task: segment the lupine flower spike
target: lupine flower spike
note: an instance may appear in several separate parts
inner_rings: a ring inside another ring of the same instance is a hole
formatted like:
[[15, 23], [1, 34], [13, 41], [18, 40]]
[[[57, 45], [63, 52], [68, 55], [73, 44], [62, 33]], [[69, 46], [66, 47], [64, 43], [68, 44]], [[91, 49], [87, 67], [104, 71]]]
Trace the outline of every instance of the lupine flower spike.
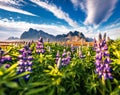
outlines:
[[44, 46], [43, 39], [44, 38], [40, 37], [37, 43], [36, 48], [36, 53], [38, 54], [42, 53], [42, 55], [45, 51]]
[[62, 65], [65, 65], [66, 60], [66, 56], [67, 54], [65, 49], [64, 48], [62, 55]]
[[67, 54], [66, 64], [69, 64], [71, 59], [71, 52], [68, 51]]
[[63, 56], [60, 56], [59, 51], [58, 51], [56, 55], [56, 59], [57, 67], [65, 66], [69, 64], [71, 59], [71, 53], [70, 52], [66, 52], [66, 50], [64, 48], [62, 55]]
[[63, 51], [62, 58], [62, 66], [65, 66], [69, 64], [71, 59], [70, 55], [72, 54], [70, 52], [66, 52], [65, 48]]
[[112, 79], [113, 78], [111, 73], [112, 71], [111, 67], [109, 65], [111, 62], [110, 58], [110, 54], [108, 52], [108, 47], [106, 43], [106, 35], [105, 33], [103, 39], [101, 34], [99, 34], [99, 41], [95, 43], [96, 45], [95, 44], [94, 48], [96, 52], [96, 56], [95, 57], [96, 61], [95, 62], [96, 68], [95, 72], [98, 74], [99, 78], [103, 78], [102, 77], [105, 79]]
[[[33, 59], [31, 49], [30, 51], [29, 46], [24, 46], [24, 48], [23, 48], [19, 51], [21, 55], [18, 56], [19, 62], [18, 60], [17, 74], [19, 74], [27, 71], [31, 72], [32, 70], [32, 63], [33, 65], [32, 61]], [[29, 79], [30, 75], [25, 75], [24, 77], [27, 81]]]

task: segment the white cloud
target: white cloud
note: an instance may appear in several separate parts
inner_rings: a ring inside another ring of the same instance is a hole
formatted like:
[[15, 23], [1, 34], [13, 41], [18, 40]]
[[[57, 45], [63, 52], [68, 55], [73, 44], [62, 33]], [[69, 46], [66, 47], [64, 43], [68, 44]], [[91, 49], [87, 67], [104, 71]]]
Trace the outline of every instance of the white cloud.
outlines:
[[74, 9], [81, 8], [85, 13], [85, 0], [71, 0], [71, 2], [72, 2], [74, 7], [76, 8]]
[[74, 5], [74, 7], [79, 7], [79, 2], [80, 4], [79, 0], [71, 0], [71, 1]]
[[[11, 36], [13, 36], [20, 37], [20, 36], [23, 32], [28, 30], [29, 28], [33, 28], [38, 30], [42, 30], [50, 34], [57, 35], [57, 34], [61, 34], [69, 32], [69, 29], [62, 25], [56, 26], [58, 25], [52, 25], [42, 24], [38, 24], [30, 23], [22, 21], [17, 22], [17, 21], [5, 19], [1, 19], [0, 22], [0, 35], [5, 37], [3, 38], [0, 37], [0, 41], [1, 39], [5, 39]], [[7, 33], [8, 34], [9, 32], [9, 35], [3, 35], [3, 33], [6, 34]]]
[[58, 25], [60, 26], [56, 25], [52, 24], [53, 25], [42, 24], [38, 24], [30, 23], [22, 21], [15, 21], [12, 19], [13, 20], [9, 20], [5, 18], [6, 19], [0, 19], [0, 40], [4, 40], [11, 36], [20, 37], [20, 36], [24, 31], [28, 31], [30, 27], [31, 28], [39, 30], [42, 30], [50, 34], [54, 35], [61, 34], [65, 34], [69, 32], [70, 31], [74, 31], [76, 30], [83, 33], [83, 35], [84, 33], [86, 37], [90, 37], [92, 38], [97, 37], [100, 32], [103, 33], [105, 33], [106, 32], [109, 37], [110, 35], [110, 38], [115, 39], [119, 37], [120, 35], [120, 28], [117, 27], [111, 28], [108, 30], [100, 30], [94, 31], [95, 28], [88, 26], [90, 27], [83, 27], [75, 28], [71, 28], [71, 29], [62, 25]]
[[22, 0], [17, 0], [19, 1], [11, 0], [0, 0], [1, 3], [5, 5], [7, 4], [8, 5], [15, 5], [19, 6], [19, 4], [17, 4], [24, 1]]
[[111, 39], [115, 39], [119, 38], [120, 40], [120, 27], [116, 27], [118, 28], [115, 28], [103, 31], [103, 33], [107, 33], [107, 37], [108, 35]]
[[76, 1], [72, 0], [71, 1], [75, 7], [79, 7], [85, 12], [87, 16], [84, 22], [86, 25], [97, 25], [102, 23], [108, 20], [111, 15], [113, 14], [113, 10], [115, 9], [115, 6], [118, 0], [108, 0], [110, 1], [106, 0], [74, 0]]
[[104, 26], [104, 30], [107, 30], [120, 27], [120, 23], [114, 23], [105, 27]]
[[62, 9], [57, 7], [56, 5], [52, 4], [48, 4], [48, 2], [44, 2], [39, 0], [29, 0], [32, 2], [47, 10], [53, 13], [54, 15], [55, 16], [60, 19], [62, 19], [66, 21], [70, 26], [77, 27], [78, 26], [76, 21], [74, 21], [70, 18], [68, 14], [63, 11], [62, 10]]
[[0, 9], [6, 10], [7, 11], [19, 13], [32, 16], [36, 16], [36, 15], [29, 12], [23, 10], [18, 7], [22, 5], [18, 3], [21, 1], [22, 3], [22, 0], [19, 0], [19, 2], [14, 0], [1, 0], [0, 3]]

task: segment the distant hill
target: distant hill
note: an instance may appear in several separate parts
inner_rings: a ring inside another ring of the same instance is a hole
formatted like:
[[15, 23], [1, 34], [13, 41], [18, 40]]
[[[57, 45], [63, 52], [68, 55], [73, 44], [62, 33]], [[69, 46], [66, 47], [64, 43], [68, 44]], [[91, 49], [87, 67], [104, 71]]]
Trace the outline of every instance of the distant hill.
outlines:
[[82, 32], [76, 31], [72, 32], [71, 30], [69, 33], [65, 34], [63, 34], [55, 36], [47, 33], [41, 30], [38, 31], [38, 30], [30, 28], [28, 31], [23, 32], [23, 33], [20, 38], [21, 39], [25, 39], [36, 40], [40, 38], [38, 37], [43, 37], [44, 40], [50, 39], [48, 40], [53, 41], [80, 41], [81, 39], [85, 41], [92, 41], [92, 39], [90, 38], [86, 38]]
[[14, 36], [10, 37], [6, 40], [18, 40], [20, 38], [16, 37], [12, 37]]

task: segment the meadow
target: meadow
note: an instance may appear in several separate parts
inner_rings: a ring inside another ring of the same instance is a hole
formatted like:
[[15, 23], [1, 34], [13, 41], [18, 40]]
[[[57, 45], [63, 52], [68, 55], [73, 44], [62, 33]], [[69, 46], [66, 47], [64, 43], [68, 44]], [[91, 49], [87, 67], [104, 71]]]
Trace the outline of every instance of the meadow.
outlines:
[[100, 34], [99, 36], [99, 40], [94, 39], [94, 43], [92, 44], [84, 45], [84, 44], [77, 46], [65, 44], [55, 43], [50, 43], [48, 42], [44, 43], [44, 39], [40, 38], [36, 43], [32, 42], [15, 44], [12, 44], [8, 46], [2, 47], [0, 49], [0, 95], [120, 95], [120, 40], [112, 40], [106, 41], [106, 37]]

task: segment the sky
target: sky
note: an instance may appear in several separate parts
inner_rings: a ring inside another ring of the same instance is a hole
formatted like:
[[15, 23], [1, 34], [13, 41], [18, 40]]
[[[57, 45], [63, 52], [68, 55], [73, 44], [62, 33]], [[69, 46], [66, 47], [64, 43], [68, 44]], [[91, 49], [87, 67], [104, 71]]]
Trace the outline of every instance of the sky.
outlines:
[[31, 28], [38, 30], [42, 30], [50, 34], [56, 35], [59, 34], [65, 34], [69, 32], [69, 31], [73, 31], [77, 30], [77, 31], [81, 32], [87, 37], [93, 38], [98, 36], [99, 33], [107, 33], [107, 34], [111, 39], [115, 39], [120, 38], [120, 0], [0, 0], [0, 40], [4, 40], [11, 36], [18, 37], [25, 31], [28, 31], [30, 27]]

